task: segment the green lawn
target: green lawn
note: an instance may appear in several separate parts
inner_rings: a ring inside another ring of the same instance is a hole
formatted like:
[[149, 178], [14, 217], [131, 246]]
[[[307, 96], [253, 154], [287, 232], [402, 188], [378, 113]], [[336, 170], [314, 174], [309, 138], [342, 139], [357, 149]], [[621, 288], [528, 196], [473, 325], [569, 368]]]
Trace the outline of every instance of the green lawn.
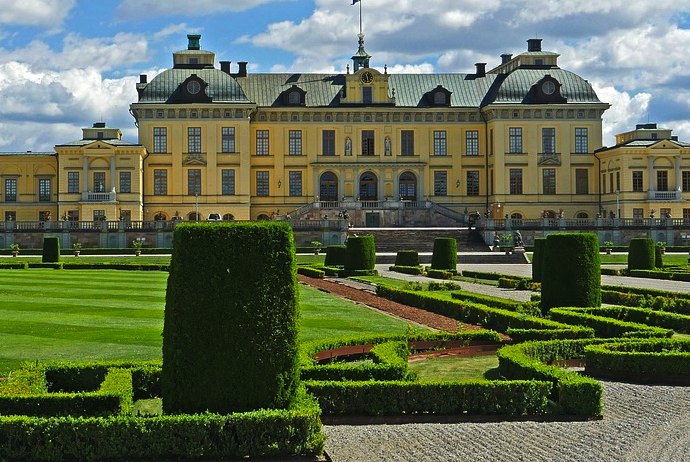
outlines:
[[[166, 272], [144, 271], [30, 269], [30, 270], [0, 270], [0, 375], [4, 375], [25, 360], [54, 360], [61, 359], [78, 361], [99, 359], [130, 360], [161, 358], [163, 313], [165, 301]], [[310, 340], [316, 338], [382, 332], [405, 332], [407, 323], [308, 287], [301, 286], [300, 297], [302, 309], [300, 340]]]
[[416, 372], [420, 381], [434, 381], [457, 380], [482, 379], [486, 378], [492, 371], [498, 367], [498, 357], [494, 354], [490, 355], [482, 355], [471, 357], [453, 355], [433, 357], [421, 360], [412, 361], [409, 365], [409, 369]]

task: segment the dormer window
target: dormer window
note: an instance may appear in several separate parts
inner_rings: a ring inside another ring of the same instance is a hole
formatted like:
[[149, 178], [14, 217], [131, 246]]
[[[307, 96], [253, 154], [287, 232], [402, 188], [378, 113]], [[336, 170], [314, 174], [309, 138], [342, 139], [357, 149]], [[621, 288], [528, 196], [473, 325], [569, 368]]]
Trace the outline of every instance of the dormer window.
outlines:
[[[554, 103], [567, 103], [567, 99], [561, 93], [561, 83], [550, 75], [546, 74], [545, 76], [533, 85], [525, 101], [533, 104]], [[551, 117], [553, 116], [547, 113], [547, 117]]]
[[305, 105], [306, 91], [300, 88], [296, 85], [292, 85], [289, 89], [285, 90], [282, 94], [282, 104], [292, 106]]
[[438, 91], [434, 93], [434, 105], [440, 106], [446, 104], [446, 94], [442, 92]]
[[437, 87], [426, 94], [427, 104], [431, 106], [450, 106], [451, 102], [451, 97], [452, 93], [439, 84]]

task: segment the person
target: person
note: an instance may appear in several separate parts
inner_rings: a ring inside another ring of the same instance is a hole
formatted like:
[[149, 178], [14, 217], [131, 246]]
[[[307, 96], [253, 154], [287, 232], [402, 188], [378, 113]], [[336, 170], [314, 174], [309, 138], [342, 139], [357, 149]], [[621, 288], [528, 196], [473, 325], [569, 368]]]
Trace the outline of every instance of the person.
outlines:
[[495, 231], [493, 237], [493, 251], [497, 251], [499, 249], [500, 243], [500, 237], [497, 231]]
[[514, 234], [514, 245], [518, 247], [523, 247], [524, 245], [521, 234], [519, 230], [516, 230]]

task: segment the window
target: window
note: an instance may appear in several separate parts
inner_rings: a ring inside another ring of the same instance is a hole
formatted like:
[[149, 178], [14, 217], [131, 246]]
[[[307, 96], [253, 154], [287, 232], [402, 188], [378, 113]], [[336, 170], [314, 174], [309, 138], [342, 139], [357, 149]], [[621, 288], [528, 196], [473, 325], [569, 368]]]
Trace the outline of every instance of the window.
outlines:
[[221, 179], [222, 195], [235, 195], [235, 169], [223, 169], [221, 172]]
[[642, 224], [644, 217], [644, 209], [642, 208], [633, 208], [632, 210], [634, 222], [638, 224]]
[[362, 130], [362, 151], [361, 155], [366, 156], [372, 156], [376, 154], [374, 150], [375, 146], [374, 139], [374, 130]]
[[635, 192], [642, 192], [643, 190], [643, 171], [632, 171], [632, 191]]
[[119, 193], [131, 193], [131, 172], [120, 172], [119, 179]]
[[167, 195], [167, 170], [161, 169], [154, 169], [154, 195]]
[[267, 197], [269, 194], [269, 171], [256, 171], [256, 195], [258, 196]]
[[447, 196], [447, 188], [448, 186], [447, 181], [447, 171], [434, 171], [434, 196]]
[[302, 155], [302, 130], [289, 130], [289, 155], [294, 156], [298, 156]]
[[522, 173], [522, 169], [510, 169], [509, 174], [509, 186], [510, 194], [514, 195], [523, 194]]
[[614, 191], [614, 174], [615, 173], [611, 172], [609, 174], [609, 193], [613, 193]]
[[398, 193], [401, 200], [412, 201], [416, 200], [416, 196], [417, 184], [416, 177], [413, 173], [409, 172], [405, 172], [400, 175], [399, 180], [399, 186]]
[[683, 222], [686, 224], [690, 222], [690, 208], [683, 208], [682, 210], [682, 214]]
[[555, 128], [542, 128], [542, 152], [545, 154], [553, 154], [556, 152], [555, 147], [556, 143], [555, 136]]
[[467, 192], [467, 196], [479, 196], [479, 171], [467, 171], [466, 180]]
[[575, 169], [576, 183], [576, 194], [589, 194], [588, 187], [589, 183], [588, 178], [588, 169]]
[[301, 96], [300, 92], [296, 91], [290, 91], [288, 95], [288, 104], [291, 105], [297, 105], [301, 104]]
[[201, 195], [201, 169], [191, 169], [187, 171], [188, 189], [188, 195]]
[[523, 153], [522, 138], [522, 128], [518, 127], [510, 127], [509, 130], [509, 153]]
[[322, 156], [335, 156], [335, 130], [322, 130]]
[[269, 155], [269, 130], [256, 130], [256, 155], [262, 155], [266, 156]]
[[17, 201], [17, 178], [6, 178], [5, 181], [5, 202], [13, 202]]
[[414, 156], [414, 130], [401, 130], [401, 156]]
[[656, 190], [659, 191], [668, 191], [668, 172], [664, 170], [658, 170], [657, 173], [657, 186]]
[[445, 130], [438, 130], [434, 132], [434, 156], [447, 156], [447, 135]]
[[222, 135], [222, 153], [235, 153], [235, 127], [223, 127], [221, 135]]
[[163, 127], [154, 127], [153, 131], [154, 153], [167, 153], [167, 128]]
[[201, 127], [188, 127], [188, 153], [201, 153]]
[[447, 103], [446, 93], [442, 91], [438, 91], [434, 93], [433, 97], [434, 105], [439, 106], [446, 105]]
[[690, 171], [682, 171], [682, 191], [686, 192], [690, 190]]
[[588, 128], [575, 128], [575, 153], [589, 153], [588, 142]]
[[362, 103], [365, 104], [372, 104], [373, 102], [373, 92], [372, 87], [362, 87]]
[[67, 175], [68, 193], [80, 193], [80, 183], [79, 176], [80, 176], [79, 172], [68, 172]]
[[49, 179], [42, 178], [38, 180], [38, 191], [39, 201], [46, 202], [51, 200], [52, 190], [51, 180]]
[[106, 191], [105, 180], [105, 172], [94, 172], [93, 176], [93, 180], [94, 192], [104, 192]]
[[96, 221], [105, 221], [106, 219], [105, 210], [94, 210], [93, 213], [93, 220]]
[[543, 194], [556, 194], [556, 170], [552, 168], [546, 168], [542, 170]]
[[302, 171], [290, 171], [288, 179], [289, 179], [289, 196], [293, 197], [297, 197], [302, 196]]
[[477, 130], [467, 130], [466, 133], [466, 156], [479, 156], [479, 134]]
[[621, 190], [620, 183], [620, 172], [616, 172], [616, 191], [620, 191]]

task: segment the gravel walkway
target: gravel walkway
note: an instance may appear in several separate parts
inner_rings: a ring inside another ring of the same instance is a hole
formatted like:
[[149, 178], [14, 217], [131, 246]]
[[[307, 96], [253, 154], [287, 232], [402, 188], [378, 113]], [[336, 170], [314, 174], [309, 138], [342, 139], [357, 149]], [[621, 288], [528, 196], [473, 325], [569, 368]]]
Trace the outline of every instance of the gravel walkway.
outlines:
[[[598, 461], [642, 462], [653, 461], [690, 461], [690, 390], [686, 387], [636, 385], [612, 382], [602, 382], [605, 388], [604, 419], [596, 421], [576, 422], [513, 422], [434, 424], [369, 425], [353, 426], [349, 425], [325, 426], [327, 455], [335, 462], [405, 461], [496, 461], [500, 462], [535, 461], [593, 462]], [[604, 276], [601, 283], [650, 287], [681, 292], [690, 292], [690, 283], [683, 283], [630, 278], [615, 278]], [[522, 300], [529, 299], [529, 292], [500, 289], [460, 282], [466, 290]], [[530, 265], [466, 265], [465, 269], [471, 269], [529, 276], [531, 271]], [[429, 280], [423, 277], [407, 276], [394, 273], [395, 277], [413, 280]], [[386, 265], [377, 266], [380, 274], [388, 276]]]

